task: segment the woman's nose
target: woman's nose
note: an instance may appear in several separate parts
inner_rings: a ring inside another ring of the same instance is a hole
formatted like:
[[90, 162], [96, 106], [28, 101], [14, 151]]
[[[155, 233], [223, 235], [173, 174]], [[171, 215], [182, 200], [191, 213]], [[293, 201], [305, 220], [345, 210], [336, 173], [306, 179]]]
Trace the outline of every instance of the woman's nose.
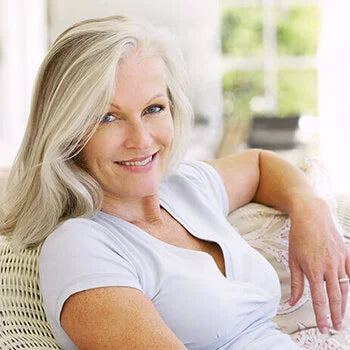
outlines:
[[128, 148], [146, 149], [150, 148], [152, 138], [149, 132], [146, 127], [142, 122], [143, 121], [137, 121], [139, 122], [129, 123], [129, 124], [127, 128], [127, 132], [126, 136], [125, 145]]

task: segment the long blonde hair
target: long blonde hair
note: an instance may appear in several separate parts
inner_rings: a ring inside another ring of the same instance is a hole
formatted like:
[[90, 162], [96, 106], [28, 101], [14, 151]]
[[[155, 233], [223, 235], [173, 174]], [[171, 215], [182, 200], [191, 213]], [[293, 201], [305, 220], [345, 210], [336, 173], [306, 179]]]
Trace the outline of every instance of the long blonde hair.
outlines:
[[109, 110], [115, 87], [115, 75], [118, 62], [135, 49], [141, 48], [144, 52], [162, 58], [166, 66], [168, 91], [175, 133], [167, 170], [171, 172], [175, 169], [184, 152], [193, 120], [193, 113], [186, 94], [187, 81], [182, 56], [173, 39], [167, 31], [156, 28], [150, 24], [118, 16], [87, 20], [71, 26], [57, 38], [40, 67], [36, 80], [29, 118], [25, 134], [14, 164], [10, 172], [4, 195], [0, 203], [0, 234], [11, 237], [12, 246], [17, 251], [22, 248], [34, 247], [41, 243], [60, 223], [70, 218], [92, 216], [100, 209], [102, 202], [102, 193], [99, 185], [77, 161], [79, 153], [96, 129], [102, 117]]

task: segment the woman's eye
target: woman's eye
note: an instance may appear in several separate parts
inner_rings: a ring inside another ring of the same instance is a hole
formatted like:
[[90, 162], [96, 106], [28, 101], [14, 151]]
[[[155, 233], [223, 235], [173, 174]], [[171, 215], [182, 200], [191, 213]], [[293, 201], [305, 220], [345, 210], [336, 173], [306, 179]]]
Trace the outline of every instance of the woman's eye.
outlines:
[[164, 106], [158, 105], [154, 105], [147, 108], [146, 113], [148, 114], [152, 114], [162, 112], [160, 111], [164, 110]]
[[116, 120], [116, 117], [109, 113], [110, 114], [106, 114], [102, 119], [101, 122], [104, 123], [108, 123], [113, 121]]

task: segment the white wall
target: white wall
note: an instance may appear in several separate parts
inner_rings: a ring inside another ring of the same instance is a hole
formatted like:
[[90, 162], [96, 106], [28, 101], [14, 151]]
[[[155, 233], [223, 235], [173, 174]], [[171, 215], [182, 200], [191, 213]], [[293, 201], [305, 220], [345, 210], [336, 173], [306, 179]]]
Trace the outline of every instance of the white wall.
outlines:
[[349, 156], [350, 148], [350, 35], [349, 37], [350, 26], [349, 17], [350, 5], [349, 1], [337, 0], [323, 0], [323, 25], [321, 35], [321, 41], [319, 53], [319, 106], [321, 126], [322, 158], [330, 172], [333, 185], [336, 192], [346, 193], [350, 194], [350, 160]]
[[65, 29], [72, 24], [81, 20], [94, 17], [101, 17], [113, 15], [127, 15], [141, 17], [158, 25], [166, 26], [176, 33], [182, 46], [187, 63], [191, 85], [191, 98], [194, 109], [197, 116], [203, 116], [208, 119], [208, 125], [196, 127], [193, 135], [192, 146], [188, 155], [189, 158], [212, 158], [222, 133], [222, 114], [219, 28], [220, 23], [219, 0], [156, 0], [150, 1], [128, 0], [73, 0], [48, 0], [49, 24], [49, 37], [51, 42]]
[[0, 0], [0, 113], [0, 168], [6, 168], [11, 165], [19, 147], [24, 131], [29, 112], [30, 101], [34, 79], [38, 68], [47, 48], [46, 41], [46, 15], [45, 0]]

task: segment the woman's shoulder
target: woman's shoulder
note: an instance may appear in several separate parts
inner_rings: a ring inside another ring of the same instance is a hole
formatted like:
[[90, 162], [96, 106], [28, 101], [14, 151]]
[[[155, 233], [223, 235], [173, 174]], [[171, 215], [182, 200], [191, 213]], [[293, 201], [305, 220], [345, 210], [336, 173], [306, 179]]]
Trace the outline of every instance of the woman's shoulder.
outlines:
[[176, 181], [190, 182], [198, 185], [202, 185], [209, 181], [216, 181], [221, 180], [216, 170], [210, 164], [205, 161], [199, 160], [182, 160], [174, 172], [168, 174], [165, 178], [165, 182], [178, 182]]
[[201, 184], [201, 174], [202, 170], [201, 169], [204, 163], [200, 161], [196, 160], [183, 160], [178, 164], [177, 168], [173, 170], [166, 174], [161, 183], [161, 187], [170, 187], [174, 186], [181, 184], [182, 186], [186, 186], [186, 184], [190, 186], [197, 186]]
[[51, 233], [49, 237], [59, 237], [69, 235], [70, 237], [74, 236], [75, 237], [90, 235], [98, 234], [106, 229], [102, 225], [96, 222], [89, 218], [72, 218], [62, 222], [61, 224], [57, 226], [55, 230]]
[[213, 205], [218, 204], [225, 216], [228, 214], [228, 202], [227, 193], [221, 177], [213, 167], [205, 161], [199, 160], [185, 160], [180, 163], [175, 173], [168, 176], [160, 186], [161, 198], [170, 198], [174, 200], [178, 198], [185, 202], [191, 201], [195, 201], [203, 203], [207, 205], [211, 203]]
[[55, 251], [63, 250], [67, 250], [67, 246], [70, 249], [86, 247], [97, 245], [103, 240], [107, 240], [109, 236], [108, 230], [100, 224], [88, 218], [73, 218], [65, 221], [55, 228], [53, 232], [45, 239], [41, 251], [41, 255], [47, 254], [51, 254]]

